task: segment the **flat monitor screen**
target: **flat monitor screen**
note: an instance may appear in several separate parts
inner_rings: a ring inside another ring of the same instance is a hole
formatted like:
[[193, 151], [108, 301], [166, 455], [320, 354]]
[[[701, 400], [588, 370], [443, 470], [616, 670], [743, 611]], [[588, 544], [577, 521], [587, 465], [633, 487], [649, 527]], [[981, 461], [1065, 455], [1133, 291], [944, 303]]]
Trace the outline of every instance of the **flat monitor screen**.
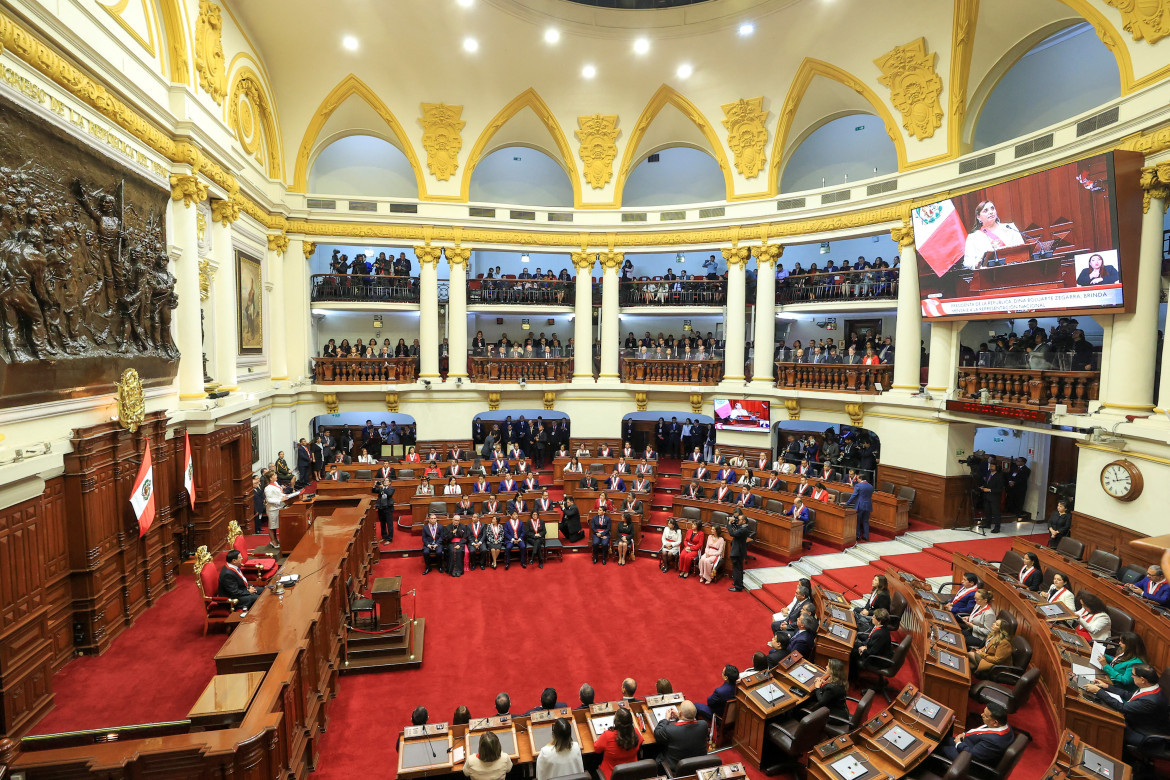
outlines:
[[1120, 310], [1126, 305], [1124, 286], [1133, 282], [1130, 273], [1136, 271], [1136, 245], [1127, 233], [1140, 223], [1140, 203], [1135, 202], [1137, 173], [1127, 154], [1105, 153], [972, 191], [914, 209], [912, 215], [923, 316], [928, 319], [996, 319], [1010, 314], [1093, 310]]
[[716, 430], [732, 430], [752, 432], [770, 432], [771, 427], [770, 416], [770, 401], [738, 399], [714, 399], [714, 417]]

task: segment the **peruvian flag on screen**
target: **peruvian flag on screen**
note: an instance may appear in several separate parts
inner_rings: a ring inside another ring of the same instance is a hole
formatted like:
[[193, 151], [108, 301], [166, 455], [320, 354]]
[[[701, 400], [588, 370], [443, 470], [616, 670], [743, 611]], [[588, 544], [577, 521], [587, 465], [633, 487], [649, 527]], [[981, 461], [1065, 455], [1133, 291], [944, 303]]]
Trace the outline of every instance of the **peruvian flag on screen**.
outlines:
[[918, 252], [938, 277], [942, 277], [965, 253], [966, 232], [952, 201], [950, 199], [913, 210], [913, 228], [916, 247]]
[[188, 433], [185, 430], [184, 435], [184, 486], [189, 496], [190, 505], [192, 510], [194, 510], [196, 501], [194, 479], [192, 452]]
[[130, 501], [137, 517], [140, 531], [140, 536], [144, 536], [152, 524], [155, 514], [154, 485], [150, 443], [148, 441], [141, 466], [135, 481]]

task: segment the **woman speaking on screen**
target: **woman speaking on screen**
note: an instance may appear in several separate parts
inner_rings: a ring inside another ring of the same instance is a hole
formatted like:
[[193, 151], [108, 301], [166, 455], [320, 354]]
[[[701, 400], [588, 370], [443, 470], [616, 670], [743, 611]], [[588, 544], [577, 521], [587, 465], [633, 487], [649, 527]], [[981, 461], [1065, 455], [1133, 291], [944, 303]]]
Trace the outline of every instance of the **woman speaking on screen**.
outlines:
[[1093, 254], [1089, 258], [1087, 267], [1081, 270], [1076, 280], [1077, 286], [1089, 286], [1107, 284], [1116, 284], [1119, 280], [1119, 275], [1117, 269], [1106, 264], [1101, 254]]
[[995, 205], [992, 201], [981, 201], [976, 206], [975, 215], [976, 221], [966, 240], [963, 266], [968, 269], [974, 269], [988, 265], [985, 261], [987, 254], [1003, 248], [1020, 246], [1025, 243], [1024, 238], [1014, 224], [1000, 222]]

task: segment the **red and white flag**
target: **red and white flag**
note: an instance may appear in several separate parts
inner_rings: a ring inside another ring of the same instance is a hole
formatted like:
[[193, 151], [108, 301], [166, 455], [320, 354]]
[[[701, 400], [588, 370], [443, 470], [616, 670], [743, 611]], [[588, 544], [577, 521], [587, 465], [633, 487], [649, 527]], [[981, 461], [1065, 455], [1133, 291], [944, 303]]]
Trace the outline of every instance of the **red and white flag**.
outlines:
[[942, 277], [964, 255], [967, 234], [952, 201], [948, 200], [913, 209], [913, 228], [915, 244], [918, 252], [938, 277]]
[[195, 508], [196, 498], [194, 480], [193, 461], [189, 435], [185, 430], [184, 435], [184, 486], [188, 494], [191, 508], [193, 511]]
[[151, 451], [150, 445], [148, 441], [142, 463], [135, 481], [130, 500], [139, 524], [140, 536], [144, 536], [149, 529], [155, 516], [154, 484]]

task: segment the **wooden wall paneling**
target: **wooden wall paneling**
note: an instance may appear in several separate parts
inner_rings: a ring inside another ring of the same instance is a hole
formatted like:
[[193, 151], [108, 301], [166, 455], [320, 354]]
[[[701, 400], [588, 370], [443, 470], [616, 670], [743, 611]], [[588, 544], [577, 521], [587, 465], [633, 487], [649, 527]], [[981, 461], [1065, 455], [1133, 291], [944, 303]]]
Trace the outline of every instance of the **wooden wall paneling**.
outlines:
[[1070, 537], [1082, 542], [1085, 546], [1083, 560], [1087, 560], [1094, 550], [1099, 549], [1116, 554], [1121, 557], [1124, 565], [1132, 564], [1146, 567], [1160, 563], [1160, 559], [1142, 548], [1129, 545], [1131, 541], [1149, 536], [1074, 510]]
[[946, 477], [879, 463], [876, 479], [878, 483], [889, 482], [897, 486], [908, 486], [915, 489], [916, 497], [910, 512], [910, 516], [944, 527], [962, 527], [970, 524], [969, 500], [968, 495], [970, 481], [968, 476], [964, 475]]
[[251, 505], [251, 462], [250, 421], [209, 432], [190, 436], [195, 466], [196, 508], [192, 515], [194, 542], [195, 546], [206, 545], [214, 553], [226, 545], [227, 523], [234, 519], [245, 528], [251, 527], [247, 519]]

